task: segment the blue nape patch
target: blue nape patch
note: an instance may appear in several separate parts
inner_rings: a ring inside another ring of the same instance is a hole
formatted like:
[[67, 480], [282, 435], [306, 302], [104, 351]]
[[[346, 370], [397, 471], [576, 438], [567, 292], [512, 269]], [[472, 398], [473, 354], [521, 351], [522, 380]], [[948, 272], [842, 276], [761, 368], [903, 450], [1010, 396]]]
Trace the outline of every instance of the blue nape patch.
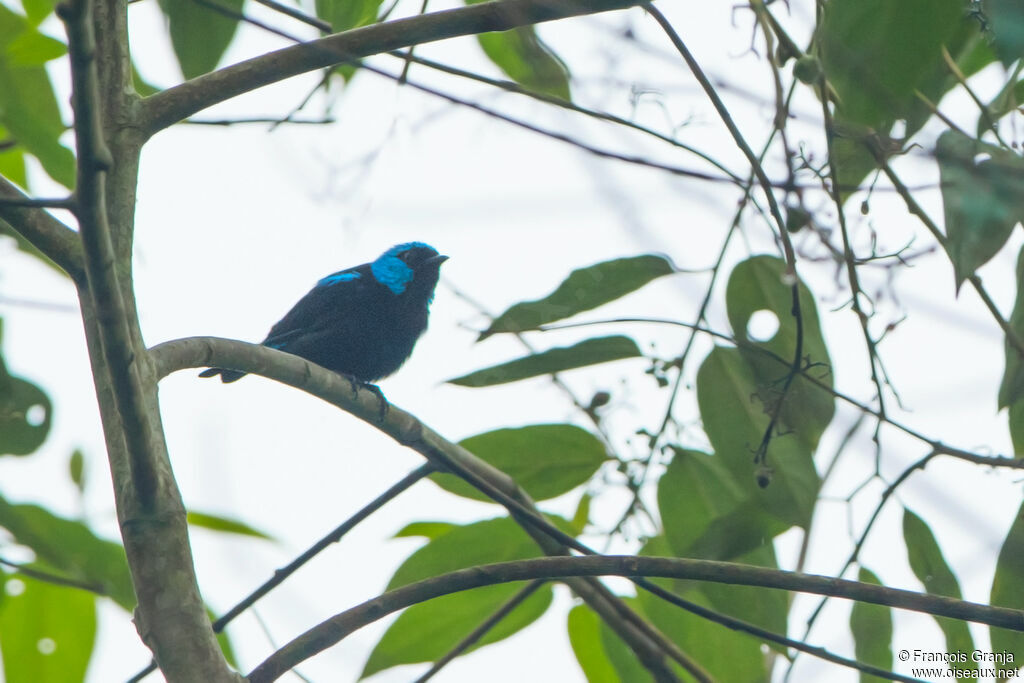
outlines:
[[320, 286], [328, 286], [340, 282], [356, 280], [360, 278], [361, 274], [357, 272], [342, 272], [323, 277], [317, 284]]

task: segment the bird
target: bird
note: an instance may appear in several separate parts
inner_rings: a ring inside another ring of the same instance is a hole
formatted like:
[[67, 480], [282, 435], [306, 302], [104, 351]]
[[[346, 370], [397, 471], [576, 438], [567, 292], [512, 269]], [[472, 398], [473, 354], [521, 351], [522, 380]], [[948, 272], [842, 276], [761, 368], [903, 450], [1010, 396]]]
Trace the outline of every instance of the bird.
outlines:
[[[440, 265], [449, 258], [424, 242], [409, 242], [392, 246], [374, 261], [326, 275], [271, 328], [261, 345], [294, 354], [365, 385], [380, 395], [380, 391], [373, 383], [395, 372], [409, 358], [417, 341], [427, 328], [429, 309], [439, 277]], [[219, 376], [224, 383], [235, 382], [248, 373], [213, 366], [200, 373], [203, 378]]]

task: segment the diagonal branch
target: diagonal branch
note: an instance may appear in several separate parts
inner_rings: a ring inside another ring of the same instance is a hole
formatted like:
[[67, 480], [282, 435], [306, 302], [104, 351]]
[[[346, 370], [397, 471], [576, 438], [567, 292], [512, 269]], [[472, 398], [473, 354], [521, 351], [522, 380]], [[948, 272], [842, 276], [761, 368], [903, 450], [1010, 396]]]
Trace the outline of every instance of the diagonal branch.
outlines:
[[140, 121], [142, 129], [151, 135], [213, 105], [257, 88], [303, 73], [383, 52], [454, 37], [493, 31], [503, 31], [526, 25], [632, 7], [641, 4], [642, 0], [499, 0], [366, 26], [265, 54], [190, 80], [143, 100]]
[[[398, 588], [340, 614], [309, 630], [280, 649], [249, 674], [249, 682], [254, 683], [272, 681], [305, 659], [331, 646], [362, 626], [400, 609], [446, 594], [499, 583], [544, 579], [548, 580], [598, 576], [657, 577], [763, 587], [838, 597], [986, 624], [1024, 632], [1024, 611], [841, 579], [725, 562], [684, 558], [621, 556], [549, 557], [486, 565], [453, 572]], [[859, 669], [893, 678], [893, 674], [861, 664]]]
[[[22, 236], [44, 255], [60, 267], [77, 283], [81, 285], [85, 282], [85, 274], [82, 256], [82, 248], [77, 233], [42, 209], [17, 204], [31, 199], [6, 178], [0, 175], [0, 220]], [[5, 226], [0, 226], [0, 232], [4, 232]]]

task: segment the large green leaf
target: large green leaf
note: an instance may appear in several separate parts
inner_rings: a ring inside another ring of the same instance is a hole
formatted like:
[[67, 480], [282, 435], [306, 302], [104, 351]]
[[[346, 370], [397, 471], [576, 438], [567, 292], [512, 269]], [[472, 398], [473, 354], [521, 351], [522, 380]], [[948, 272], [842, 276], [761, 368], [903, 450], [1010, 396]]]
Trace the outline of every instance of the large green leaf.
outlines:
[[239, 17], [245, 0], [213, 0], [229, 13], [219, 12], [195, 0], [160, 0], [159, 4], [168, 21], [172, 45], [184, 78], [190, 79], [212, 71], [216, 68], [232, 40], [239, 24]]
[[1024, 180], [1024, 161], [1016, 154], [993, 145], [976, 141], [955, 131], [947, 131], [940, 136], [936, 148], [936, 157], [939, 165], [946, 231], [946, 249], [953, 264], [957, 288], [1005, 244], [1016, 223], [1024, 217], [1024, 201], [1019, 190]]
[[[535, 500], [544, 500], [564, 494], [587, 481], [608, 458], [605, 448], [599, 440], [584, 429], [568, 424], [542, 424], [516, 428], [503, 428], [464, 439], [459, 444], [480, 458], [509, 475]], [[488, 497], [456, 476], [448, 473], [435, 473], [430, 476], [438, 485], [452, 493], [477, 500], [490, 501]]]
[[573, 607], [568, 614], [567, 629], [571, 647], [588, 683], [620, 683], [620, 679], [612, 662], [604, 646], [602, 635], [602, 620], [587, 604], [580, 604]]
[[[716, 453], [742, 488], [751, 504], [787, 525], [807, 526], [820, 484], [812, 459], [820, 437], [835, 412], [832, 394], [799, 375], [793, 378], [787, 391], [783, 392], [796, 351], [798, 327], [793, 311], [792, 291], [783, 261], [769, 256], [756, 256], [735, 266], [725, 292], [729, 319], [736, 337], [746, 342], [740, 348], [715, 348], [704, 361], [697, 375], [697, 396], [704, 427]], [[815, 303], [809, 290], [798, 281], [802, 339], [799, 366], [827, 386], [831, 386], [831, 363], [821, 333]], [[747, 331], [751, 317], [759, 311], [770, 311], [778, 321], [777, 333], [767, 341], [753, 341]], [[767, 471], [754, 463], [773, 413], [779, 416], [767, 447]], [[769, 527], [762, 527], [766, 533], [778, 533]]]
[[[410, 607], [391, 625], [375, 647], [362, 673], [364, 678], [392, 666], [433, 660], [443, 655], [523, 588], [523, 582], [486, 587], [446, 596]], [[396, 571], [388, 585], [389, 590], [429, 577], [475, 565], [536, 557], [541, 554], [537, 544], [510, 518], [499, 518], [452, 528], [410, 555]], [[539, 618], [551, 602], [551, 589], [547, 585], [529, 597], [478, 642], [477, 646], [495, 642], [511, 635]]]
[[987, 116], [983, 115], [978, 118], [976, 134], [979, 138], [989, 129], [990, 124], [994, 123], [1007, 114], [1016, 113], [1018, 109], [1024, 102], [1024, 79], [1017, 80], [1024, 66], [1024, 61], [1018, 63], [1016, 67], [1000, 91], [986, 107]]
[[23, 17], [0, 5], [0, 122], [12, 139], [37, 158], [50, 177], [69, 188], [75, 185], [75, 162], [73, 153], [58, 142], [65, 129], [51, 83], [42, 62], [46, 56], [55, 54], [54, 41], [43, 36]]
[[0, 528], [6, 529], [16, 542], [33, 550], [39, 560], [73, 578], [96, 585], [126, 610], [132, 610], [136, 602], [124, 551], [119, 544], [96, 537], [91, 530], [82, 523], [61, 518], [39, 506], [27, 504], [12, 504], [0, 496]]
[[[893, 656], [891, 647], [893, 632], [892, 611], [890, 607], [859, 601], [854, 603], [850, 617], [850, 625], [855, 644], [856, 660], [890, 671], [893, 666]], [[870, 570], [861, 567], [858, 578], [859, 582], [882, 585], [878, 578]], [[882, 680], [868, 674], [861, 673], [860, 680], [864, 683]]]
[[[904, 509], [903, 524], [903, 533], [908, 555], [909, 564], [915, 575], [928, 593], [961, 599], [962, 597], [958, 581], [946, 561], [929, 527], [923, 520], [908, 509]], [[949, 654], [974, 652], [975, 647], [966, 623], [962, 621], [945, 617], [934, 617], [946, 637], [946, 650]], [[958, 662], [957, 670], [965, 672], [978, 670], [975, 662]], [[976, 680], [977, 676], [968, 675], [958, 678], [958, 680]]]
[[534, 329], [541, 325], [566, 318], [597, 307], [626, 295], [640, 288], [655, 278], [672, 273], [676, 270], [669, 260], [662, 256], [652, 254], [611, 260], [573, 271], [552, 294], [538, 300], [519, 303], [511, 307], [496, 318], [487, 330], [479, 335], [481, 340], [495, 333], [520, 331]]
[[[1020, 558], [1024, 558], [1024, 503], [1017, 513], [998, 555], [989, 604], [996, 606], [1024, 609], [1024, 563]], [[1024, 633], [994, 627], [990, 627], [990, 633], [992, 652], [1006, 652], [1013, 656], [1011, 661], [1018, 666], [1024, 661]]]
[[722, 560], [732, 560], [756, 548], [770, 544], [773, 537], [785, 530], [786, 526], [760, 508], [751, 496], [752, 488], [740, 484], [721, 458], [696, 451], [678, 449], [658, 483], [658, 507], [668, 545], [675, 556]]
[[469, 387], [480, 387], [491, 386], [627, 358], [640, 357], [642, 354], [634, 341], [628, 337], [618, 335], [589, 339], [570, 346], [551, 349], [476, 371], [447, 381], [452, 384]]
[[826, 76], [838, 95], [838, 111], [846, 121], [865, 125], [885, 134], [897, 119], [905, 118], [914, 102], [914, 90], [922, 88], [941, 63], [941, 48], [956, 42], [961, 31], [970, 26], [962, 0], [832, 0], [824, 5], [825, 17], [817, 35]]
[[985, 0], [983, 6], [991, 26], [993, 37], [992, 41], [996, 53], [1003, 64], [1007, 67], [1024, 56], [1024, 5], [1018, 0]]
[[[50, 683], [79, 683], [84, 680], [94, 645], [97, 622], [94, 595], [89, 592], [57, 585], [20, 575], [7, 578], [6, 593], [0, 603], [0, 646], [5, 681], [36, 681]], [[43, 571], [48, 567], [39, 566]]]

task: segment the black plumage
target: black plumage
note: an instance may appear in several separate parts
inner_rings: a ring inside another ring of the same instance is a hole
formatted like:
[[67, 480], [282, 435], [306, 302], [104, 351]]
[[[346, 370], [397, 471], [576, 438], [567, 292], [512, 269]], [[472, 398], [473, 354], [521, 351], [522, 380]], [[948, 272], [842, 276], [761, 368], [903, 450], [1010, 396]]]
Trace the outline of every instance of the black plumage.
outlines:
[[[427, 327], [429, 308], [439, 276], [439, 267], [447, 258], [428, 245], [417, 241], [392, 247], [374, 261], [334, 273], [320, 280], [270, 331], [262, 344], [305, 358], [326, 368], [364, 383], [372, 383], [395, 372], [410, 355], [418, 339]], [[238, 380], [247, 373], [221, 368], [211, 368], [200, 373], [201, 377], [220, 376], [224, 383]]]

